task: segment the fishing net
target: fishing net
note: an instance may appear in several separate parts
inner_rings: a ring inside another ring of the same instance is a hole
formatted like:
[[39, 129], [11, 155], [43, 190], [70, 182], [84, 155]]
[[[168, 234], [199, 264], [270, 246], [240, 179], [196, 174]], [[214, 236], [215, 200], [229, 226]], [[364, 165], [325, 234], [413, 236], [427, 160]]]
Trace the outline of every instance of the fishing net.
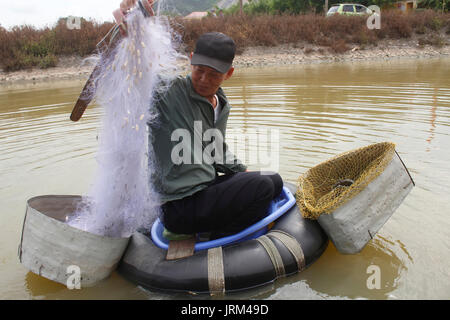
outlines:
[[127, 237], [139, 228], [150, 228], [152, 222], [159, 213], [159, 198], [150, 181], [150, 176], [157, 173], [154, 151], [148, 141], [152, 134], [149, 124], [155, 124], [158, 120], [158, 114], [155, 107], [155, 100], [158, 95], [169, 87], [172, 80], [178, 75], [177, 60], [180, 56], [176, 50], [177, 45], [167, 19], [162, 16], [146, 17], [137, 9], [127, 15], [127, 36], [119, 39], [112, 54], [100, 60], [100, 68], [95, 77], [96, 87], [95, 100], [103, 108], [102, 123], [98, 139], [99, 143], [97, 155], [97, 171], [92, 186], [69, 224], [83, 230], [102, 235], [114, 237]]
[[316, 166], [310, 169], [304, 174], [299, 177], [298, 182], [296, 196], [297, 203], [302, 213], [303, 218], [317, 219], [321, 214], [330, 214], [343, 204], [354, 197], [366, 187], [371, 182], [380, 175], [391, 161], [395, 152], [395, 143], [383, 142], [356, 149], [339, 155]]

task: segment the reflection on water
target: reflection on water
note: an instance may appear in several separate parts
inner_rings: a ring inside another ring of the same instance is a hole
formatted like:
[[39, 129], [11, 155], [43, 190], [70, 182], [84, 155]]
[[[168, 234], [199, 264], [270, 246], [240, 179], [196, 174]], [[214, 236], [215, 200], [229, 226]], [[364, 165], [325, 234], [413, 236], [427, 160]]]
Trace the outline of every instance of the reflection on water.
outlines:
[[[279, 288], [275, 293], [267, 293], [260, 298], [281, 299], [299, 299], [299, 293], [303, 294], [302, 298], [309, 299], [384, 299], [388, 298], [393, 299], [397, 298], [392, 292], [397, 288], [403, 275], [408, 270], [404, 261], [414, 262], [399, 240], [392, 241], [377, 235], [359, 255], [341, 255], [331, 242], [323, 257], [314, 264], [314, 268], [309, 269], [291, 278], [286, 278], [275, 285]], [[380, 276], [379, 288], [371, 289], [373, 284], [370, 277], [375, 276], [375, 272], [370, 269], [374, 266], [380, 269]]]
[[[326, 258], [321, 260], [318, 267], [322, 268], [322, 274], [326, 273], [331, 277], [339, 280], [330, 288], [325, 279], [318, 277], [311, 277], [307, 282], [312, 289], [334, 296], [345, 296], [351, 298], [360, 298], [369, 297], [372, 299], [382, 299], [387, 297], [397, 288], [403, 272], [407, 271], [407, 264], [413, 262], [407, 252], [405, 253], [401, 247], [401, 243], [394, 241], [390, 241], [381, 237], [377, 237], [368, 244], [361, 254], [355, 256], [341, 255], [332, 244], [326, 254]], [[371, 289], [372, 287], [367, 285], [370, 276], [375, 275], [374, 271], [371, 271], [370, 266], [374, 266], [379, 267], [380, 273], [380, 289]], [[332, 268], [325, 263], [327, 260], [332, 261]]]
[[27, 272], [25, 278], [25, 285], [27, 293], [34, 299], [53, 299], [57, 300], [64, 299], [68, 300], [77, 299], [125, 299], [146, 299], [147, 295], [143, 290], [124, 279], [115, 272], [106, 280], [100, 282], [94, 287], [84, 288], [81, 290], [69, 290], [63, 285], [39, 276], [31, 272]]
[[[343, 299], [448, 298], [450, 287], [449, 264], [450, 222], [447, 215], [449, 186], [450, 86], [450, 59], [311, 65], [285, 68], [268, 68], [237, 70], [231, 79], [226, 82], [224, 88], [233, 106], [228, 125], [227, 136], [235, 131], [250, 133], [255, 131], [274, 130], [279, 133], [278, 171], [286, 181], [295, 183], [299, 175], [320, 162], [345, 151], [381, 141], [395, 141], [399, 153], [413, 176], [416, 186], [393, 216], [363, 251], [356, 255], [341, 255], [331, 243], [322, 257], [308, 269], [300, 274], [280, 280], [264, 288], [229, 296], [225, 298], [314, 299]], [[2, 212], [0, 251], [0, 298], [45, 298], [49, 299], [132, 298], [171, 299], [175, 297], [143, 290], [116, 274], [95, 287], [74, 291], [30, 273], [18, 263], [17, 252], [26, 200], [33, 196], [45, 194], [82, 194], [87, 192], [96, 167], [95, 156], [101, 109], [91, 105], [78, 123], [69, 122], [70, 112], [82, 86], [81, 82], [63, 82], [0, 88], [0, 188]], [[381, 289], [369, 289], [367, 268], [372, 265], [378, 266], [381, 274]], [[237, 147], [236, 153], [242, 158], [248, 157], [245, 153], [258, 145], [258, 141], [248, 141], [245, 148]], [[250, 169], [258, 169], [258, 164], [250, 164]]]
[[29, 272], [26, 274], [25, 281], [26, 287], [29, 293], [36, 299], [44, 298], [49, 295], [64, 291], [66, 290], [66, 286], [56, 282], [52, 281], [40, 276], [33, 273], [34, 272]]
[[[431, 109], [430, 125], [429, 134], [430, 132], [428, 139], [426, 140], [430, 145], [434, 137], [434, 133], [436, 125], [435, 123], [436, 119], [437, 99], [437, 89], [435, 88], [433, 96], [433, 103]], [[427, 152], [431, 151], [429, 150], [431, 149], [427, 148]]]

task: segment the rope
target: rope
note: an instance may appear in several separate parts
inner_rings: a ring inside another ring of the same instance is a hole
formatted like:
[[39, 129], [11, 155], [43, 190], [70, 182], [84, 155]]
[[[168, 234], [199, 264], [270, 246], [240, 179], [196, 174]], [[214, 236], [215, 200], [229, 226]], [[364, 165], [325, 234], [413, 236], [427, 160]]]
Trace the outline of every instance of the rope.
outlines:
[[208, 267], [208, 282], [210, 293], [211, 295], [218, 294], [223, 294], [225, 291], [225, 278], [224, 273], [223, 258], [222, 247], [218, 247], [214, 248], [208, 249], [207, 259]]
[[290, 252], [294, 257], [297, 264], [298, 270], [300, 272], [305, 269], [305, 260], [303, 251], [299, 242], [293, 236], [286, 232], [279, 230], [271, 230], [267, 235], [277, 239], [283, 243], [284, 245]]
[[276, 277], [280, 277], [285, 275], [285, 271], [283, 262], [280, 254], [274, 243], [270, 240], [270, 238], [264, 235], [256, 239], [265, 249], [268, 254], [273, 265], [276, 273]]

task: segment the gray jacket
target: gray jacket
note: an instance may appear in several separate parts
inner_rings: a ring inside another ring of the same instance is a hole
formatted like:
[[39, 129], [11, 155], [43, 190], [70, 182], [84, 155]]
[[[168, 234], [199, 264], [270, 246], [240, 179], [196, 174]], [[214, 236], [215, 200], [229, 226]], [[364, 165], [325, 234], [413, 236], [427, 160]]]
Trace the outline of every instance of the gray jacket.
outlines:
[[[195, 92], [192, 85], [192, 81], [190, 76], [178, 78], [171, 83], [170, 88], [158, 97], [155, 102], [155, 106], [158, 113], [158, 121], [154, 124], [149, 123], [149, 146], [154, 152], [157, 171], [153, 173], [151, 178], [156, 190], [160, 194], [162, 202], [180, 199], [191, 195], [205, 188], [214, 181], [217, 172], [228, 174], [247, 170], [245, 166], [229, 151], [225, 141], [226, 125], [231, 107], [221, 87], [217, 93], [222, 109], [218, 118], [214, 124], [214, 111], [209, 101]], [[211, 133], [216, 136], [211, 139]], [[220, 157], [222, 152], [225, 157]], [[222, 142], [219, 135], [223, 137]]]

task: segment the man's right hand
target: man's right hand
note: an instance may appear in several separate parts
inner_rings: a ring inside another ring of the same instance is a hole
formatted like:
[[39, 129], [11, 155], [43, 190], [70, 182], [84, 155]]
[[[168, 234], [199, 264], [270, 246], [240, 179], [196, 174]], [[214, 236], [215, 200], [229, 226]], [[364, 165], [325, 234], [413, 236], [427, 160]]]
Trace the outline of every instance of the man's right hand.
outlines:
[[[120, 7], [121, 11], [125, 14], [129, 9], [133, 8], [136, 4], [137, 0], [122, 0]], [[153, 0], [142, 0], [142, 3], [152, 17], [154, 15], [153, 6], [153, 5], [155, 1]]]
[[121, 9], [123, 13], [125, 13], [131, 8], [135, 5], [137, 0], [123, 0], [120, 4], [120, 9]]
[[[127, 32], [126, 30], [125, 17], [126, 13], [127, 15], [128, 10], [134, 7], [137, 1], [138, 0], [123, 0], [120, 4], [120, 8], [113, 11], [113, 15], [116, 22], [120, 27], [120, 31], [122, 35], [122, 36], [126, 36]], [[155, 1], [156, 0], [142, 0], [141, 4], [142, 4], [150, 16], [154, 16], [153, 5]]]

